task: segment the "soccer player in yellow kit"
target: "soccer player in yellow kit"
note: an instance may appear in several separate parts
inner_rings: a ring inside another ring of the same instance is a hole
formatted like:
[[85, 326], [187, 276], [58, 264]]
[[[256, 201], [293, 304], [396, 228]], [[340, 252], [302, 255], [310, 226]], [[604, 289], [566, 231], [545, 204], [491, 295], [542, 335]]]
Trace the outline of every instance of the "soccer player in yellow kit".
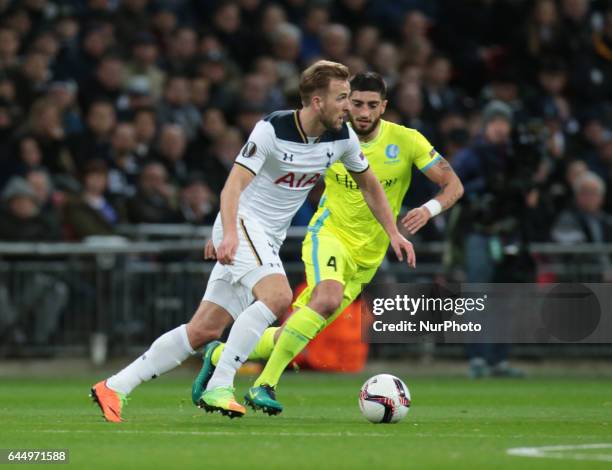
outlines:
[[[302, 248], [302, 258], [306, 267], [307, 287], [293, 304], [296, 310], [282, 328], [268, 328], [262, 336], [252, 358], [265, 359], [270, 354], [266, 366], [245, 397], [247, 404], [270, 414], [279, 414], [283, 406], [276, 400], [275, 389], [282, 373], [291, 360], [323, 329], [340, 315], [342, 311], [358, 297], [363, 285], [370, 282], [386, 254], [389, 242], [387, 235], [371, 213], [357, 185], [343, 166], [334, 162], [325, 174], [325, 190], [317, 211], [312, 218]], [[381, 76], [372, 72], [357, 74], [351, 81], [350, 114], [351, 125], [359, 137], [362, 150], [383, 187], [395, 216], [399, 214], [404, 197], [410, 185], [413, 164], [442, 189], [440, 193], [422, 206], [409, 211], [401, 222], [411, 234], [415, 234], [431, 218], [452, 206], [463, 194], [462, 184], [448, 163], [419, 132], [381, 119], [386, 107], [386, 86]], [[200, 387], [198, 380], [205, 381], [220, 354], [221, 342], [206, 348], [204, 352], [204, 366], [194, 385]]]

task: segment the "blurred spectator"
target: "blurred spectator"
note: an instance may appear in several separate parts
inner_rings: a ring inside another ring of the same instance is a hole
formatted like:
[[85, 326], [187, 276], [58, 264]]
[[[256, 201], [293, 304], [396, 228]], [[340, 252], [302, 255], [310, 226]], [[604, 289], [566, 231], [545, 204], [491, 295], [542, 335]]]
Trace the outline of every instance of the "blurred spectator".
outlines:
[[26, 10], [19, 5], [18, 4], [17, 8], [10, 10], [5, 17], [5, 24], [10, 25], [17, 33], [21, 41], [27, 42], [32, 31], [32, 21]]
[[167, 49], [171, 40], [172, 32], [175, 30], [178, 23], [178, 19], [171, 7], [164, 2], [158, 2], [154, 5], [151, 22], [153, 31], [157, 38], [163, 50]]
[[165, 68], [168, 73], [174, 75], [179, 75], [190, 76], [194, 75], [197, 49], [197, 44], [198, 38], [197, 34], [193, 28], [186, 26], [181, 26], [174, 31], [171, 36], [167, 51]]
[[233, 165], [235, 159], [243, 145], [243, 137], [239, 130], [233, 127], [228, 127], [215, 141], [213, 147], [213, 153], [215, 156], [225, 167], [229, 171]]
[[118, 114], [119, 120], [131, 120], [138, 109], [152, 107], [156, 103], [151, 93], [151, 89], [147, 78], [143, 76], [134, 76], [128, 80], [125, 86], [126, 98], [125, 105]]
[[213, 225], [218, 211], [218, 199], [201, 176], [196, 175], [191, 177], [181, 189], [179, 208], [183, 221], [187, 223], [201, 225]]
[[277, 63], [277, 69], [280, 81], [283, 83], [284, 90], [297, 90], [300, 69], [299, 62], [299, 58], [301, 50], [301, 31], [295, 26], [289, 23], [280, 23], [274, 30], [271, 36], [272, 47], [272, 51]]
[[[17, 100], [16, 90], [14, 82], [6, 72], [2, 72], [0, 75], [0, 97], [3, 101], [3, 105], [6, 107], [12, 108], [11, 110], [13, 115], [20, 115], [22, 110], [18, 107]], [[16, 107], [19, 112], [14, 112]]]
[[[36, 344], [48, 344], [51, 336], [57, 329], [60, 316], [66, 306], [68, 297], [68, 288], [64, 282], [48, 275], [33, 271], [25, 274], [21, 279], [23, 287], [14, 299], [4, 299], [0, 315], [0, 324], [10, 332], [9, 341], [25, 342], [29, 339]], [[18, 242], [60, 241], [62, 236], [58, 220], [52, 212], [41, 213], [37, 194], [23, 177], [13, 177], [2, 192], [2, 207], [0, 211], [0, 240]], [[33, 336], [27, 339], [26, 334]]]
[[26, 128], [36, 140], [42, 153], [42, 165], [53, 173], [71, 173], [73, 170], [73, 162], [68, 148], [68, 144], [62, 122], [59, 107], [47, 99], [41, 99], [34, 103], [30, 110], [29, 121]]
[[399, 76], [398, 70], [399, 66], [398, 52], [396, 47], [392, 43], [386, 42], [382, 42], [376, 48], [372, 59], [372, 63], [375, 70], [382, 75], [389, 88], [393, 88], [397, 83]]
[[558, 213], [566, 209], [574, 206], [574, 187], [577, 180], [581, 175], [589, 171], [587, 164], [582, 160], [575, 159], [577, 160], [570, 160], [565, 164], [563, 177], [561, 181], [556, 181], [554, 185], [551, 188], [551, 192], [555, 200], [555, 213]]
[[195, 77], [191, 82], [191, 101], [201, 114], [208, 106], [210, 101], [210, 81], [205, 78], [201, 77]]
[[71, 148], [77, 170], [82, 170], [87, 162], [92, 159], [101, 159], [109, 163], [111, 159], [110, 154], [111, 136], [116, 123], [116, 114], [112, 103], [102, 100], [96, 100], [91, 103], [86, 118], [86, 128], [84, 132], [71, 139]]
[[245, 69], [249, 67], [252, 61], [251, 48], [255, 38], [251, 38], [247, 29], [242, 27], [240, 9], [238, 3], [232, 2], [220, 2], [213, 15], [212, 21], [213, 25], [213, 32], [228, 53], [236, 63], [244, 64]]
[[582, 52], [590, 43], [592, 34], [589, 14], [590, 10], [589, 6], [590, 0], [561, 0], [561, 11], [563, 19], [562, 29], [565, 42], [565, 50], [573, 57]]
[[349, 28], [354, 29], [362, 25], [371, 21], [372, 17], [370, 10], [369, 12], [368, 4], [375, 3], [365, 0], [341, 0], [333, 2], [332, 17], [333, 21], [340, 22], [348, 26]]
[[[508, 105], [500, 101], [493, 101], [487, 105], [483, 112], [483, 133], [474, 144], [454, 155], [453, 166], [465, 189], [465, 195], [462, 204], [460, 228], [463, 242], [463, 256], [467, 283], [512, 282], [511, 273], [521, 273], [521, 282], [528, 282], [530, 274], [530, 262], [523, 249], [526, 210], [534, 201], [529, 200], [531, 186], [524, 176], [533, 177], [532, 163], [528, 161], [514, 160], [520, 158], [526, 160], [527, 156], [516, 150], [511, 138], [514, 114]], [[507, 362], [509, 349], [506, 344], [472, 344], [467, 346], [467, 353], [470, 360], [470, 373], [472, 377], [479, 378], [490, 373], [505, 376], [520, 375], [519, 371], [509, 367]], [[515, 244], [519, 256], [508, 257], [504, 253], [504, 246]], [[537, 199], [536, 191], [531, 197]], [[513, 266], [510, 270], [509, 263]]]
[[111, 141], [111, 165], [108, 174], [108, 190], [110, 194], [121, 196], [126, 198], [134, 195], [136, 190], [137, 176], [139, 172], [140, 159], [136, 152], [137, 144], [135, 127], [129, 123], [119, 123], [114, 129]]
[[49, 59], [45, 54], [32, 51], [25, 56], [15, 80], [17, 100], [20, 105], [23, 109], [29, 109], [36, 100], [42, 96], [51, 77], [49, 69]]
[[217, 36], [213, 33], [209, 31], [205, 31], [201, 34], [198, 46], [198, 53], [201, 57], [205, 57], [213, 54], [217, 54], [219, 55], [223, 54], [223, 47]]
[[[526, 119], [521, 93], [520, 81], [515, 70], [511, 66], [500, 70], [493, 74], [488, 83], [482, 88], [481, 98], [484, 103], [496, 100], [503, 102], [510, 106], [513, 112], [513, 118], [519, 121]], [[533, 71], [537, 70], [534, 66]]]
[[[587, 171], [579, 175], [576, 179], [573, 186], [575, 201], [572, 208], [564, 210], [559, 216], [552, 228], [551, 234], [554, 241], [564, 244], [591, 243], [612, 243], [612, 217], [602, 212], [606, 189], [606, 184], [599, 176], [594, 173]], [[579, 260], [574, 258], [571, 265], [576, 269], [580, 269], [579, 265], [587, 265], [593, 261], [599, 268], [586, 279], [583, 274], [580, 280], [593, 282], [612, 281], [612, 263], [608, 255], [603, 253], [587, 260], [583, 255]]]
[[11, 141], [15, 129], [16, 119], [18, 117], [13, 114], [11, 104], [4, 99], [0, 97], [0, 167], [11, 157]]
[[[607, 185], [612, 181], [612, 136], [608, 136], [597, 148], [596, 154], [591, 156], [586, 162], [588, 165], [590, 170], [598, 174]], [[606, 207], [609, 211], [610, 206]]]
[[147, 156], [151, 150], [157, 132], [156, 117], [156, 113], [154, 109], [145, 107], [145, 108], [136, 109], [132, 121], [135, 131], [136, 146], [135, 153], [141, 158]]
[[109, 21], [114, 19], [114, 16], [111, 10], [111, 2], [107, 0], [85, 0], [86, 6], [80, 10], [80, 21], [87, 26], [98, 21]]
[[65, 81], [55, 81], [50, 83], [48, 89], [47, 96], [52, 103], [56, 105], [61, 116], [62, 120], [62, 125], [68, 137], [83, 131], [84, 127], [81, 117], [76, 98], [77, 98], [78, 88], [77, 83], [71, 80]]
[[82, 173], [82, 192], [67, 202], [64, 216], [65, 222], [72, 237], [80, 240], [89, 236], [98, 235], [111, 235], [115, 233], [114, 227], [124, 220], [123, 208], [115, 202], [108, 199], [106, 195], [108, 188], [108, 166], [103, 160], [93, 159], [86, 163]]
[[244, 76], [242, 80], [242, 84], [239, 92], [236, 96], [230, 114], [235, 115], [241, 109], [247, 108], [250, 109], [258, 109], [267, 114], [277, 109], [271, 106], [280, 104], [270, 100], [270, 91], [268, 85], [268, 81], [264, 75], [255, 73], [251, 73]]
[[5, 183], [4, 178], [9, 178], [13, 175], [17, 175], [24, 176], [31, 170], [40, 168], [43, 160], [42, 156], [42, 152], [36, 139], [30, 135], [26, 134], [16, 141], [14, 147], [14, 151], [5, 159], [3, 167], [2, 176], [0, 176], [0, 182]]
[[164, 166], [160, 162], [151, 161], [143, 165], [139, 179], [137, 192], [133, 197], [128, 200], [127, 205], [129, 220], [133, 223], [175, 223], [179, 221], [179, 216], [175, 208], [175, 190], [168, 182], [167, 172]]
[[133, 39], [135, 34], [140, 31], [144, 31], [149, 29], [150, 18], [147, 11], [147, 6], [150, 0], [122, 0], [115, 14], [114, 22], [118, 41], [124, 44], [130, 43]]
[[29, 49], [34, 52], [38, 52], [46, 56], [49, 62], [51, 71], [53, 72], [55, 62], [60, 50], [60, 45], [57, 35], [51, 30], [43, 30], [36, 35], [33, 39]]
[[349, 54], [352, 37], [350, 30], [342, 24], [335, 23], [333, 24], [329, 24], [322, 28], [321, 35], [321, 54], [323, 58], [343, 63], [345, 62]]
[[243, 135], [249, 135], [255, 126], [257, 122], [264, 118], [268, 113], [261, 107], [256, 105], [244, 104], [238, 110], [236, 116], [235, 123], [237, 127]]
[[167, 174], [171, 183], [177, 187], [186, 180], [189, 172], [185, 160], [187, 142], [187, 138], [185, 132], [181, 126], [174, 124], [166, 124], [162, 126], [156, 151], [152, 153], [151, 157], [160, 162], [165, 166]]
[[70, 77], [76, 79], [80, 84], [94, 73], [96, 67], [110, 48], [112, 44], [112, 39], [101, 25], [96, 25], [84, 31], [82, 39], [80, 52], [78, 55], [69, 50], [60, 55], [61, 59], [61, 67], [60, 74], [61, 78], [66, 78]]
[[71, 79], [76, 80], [80, 77], [78, 68], [83, 66], [78, 64], [80, 52], [79, 38], [80, 24], [74, 16], [67, 14], [59, 17], [56, 21], [54, 26], [54, 30], [59, 43], [59, 50], [54, 67], [54, 79], [64, 80]]
[[524, 66], [527, 70], [534, 69], [539, 58], [544, 56], [551, 55], [563, 56], [566, 51], [564, 49], [564, 39], [562, 33], [562, 26], [556, 2], [553, 0], [535, 0], [532, 10], [519, 39], [521, 43], [520, 49], [525, 62]]
[[268, 90], [269, 108], [278, 109], [282, 109], [286, 107], [286, 100], [280, 80], [279, 71], [276, 63], [272, 57], [268, 56], [260, 56], [255, 63], [255, 72], [263, 76], [267, 83]]
[[216, 107], [226, 111], [230, 111], [234, 98], [234, 94], [230, 89], [232, 80], [228, 62], [224, 54], [218, 51], [211, 51], [201, 59], [197, 68], [197, 75], [202, 78], [208, 81], [209, 86], [208, 91], [208, 105], [212, 107]]
[[124, 108], [128, 105], [123, 90], [124, 62], [118, 55], [106, 55], [101, 59], [96, 68], [94, 75], [84, 82], [79, 91], [79, 103], [82, 109], [85, 113], [89, 113], [89, 108], [93, 102], [101, 100], [107, 101], [118, 109]]
[[125, 69], [125, 83], [129, 84], [131, 79], [137, 77], [141, 77], [145, 79], [148, 86], [148, 90], [155, 101], [161, 97], [165, 74], [157, 65], [158, 55], [158, 49], [156, 41], [152, 34], [144, 31], [133, 36], [131, 51], [131, 57], [126, 64]]
[[10, 73], [16, 70], [19, 64], [18, 55], [20, 44], [20, 38], [16, 31], [6, 26], [2, 26], [0, 29], [0, 70], [6, 72]]
[[572, 69], [571, 79], [575, 95], [575, 102], [576, 106], [587, 111], [596, 106], [600, 106], [604, 102], [609, 102], [612, 95], [612, 6], [605, 12], [602, 32], [593, 34], [590, 46], [575, 57]]
[[57, 231], [63, 235], [63, 230], [60, 225], [61, 215], [65, 202], [65, 194], [61, 191], [55, 189], [50, 174], [43, 169], [39, 168], [29, 171], [25, 176], [26, 181], [29, 183], [36, 196], [40, 210], [41, 216], [49, 221], [49, 224], [57, 227]]
[[329, 12], [326, 6], [314, 4], [310, 5], [303, 20], [303, 33], [301, 47], [301, 60], [306, 63], [315, 58], [321, 56], [321, 36], [324, 28], [329, 22]]
[[451, 79], [452, 69], [452, 65], [449, 59], [442, 55], [432, 55], [429, 60], [425, 72], [425, 77], [423, 94], [424, 98], [424, 113], [431, 119], [437, 119], [445, 111], [453, 108], [458, 105], [458, 98], [457, 94], [449, 85]]
[[433, 134], [433, 130], [431, 124], [424, 119], [423, 112], [424, 107], [422, 91], [416, 84], [402, 84], [395, 92], [395, 96], [392, 101], [399, 112], [402, 120], [401, 122], [404, 126], [417, 129], [427, 137], [432, 138]]
[[163, 124], [178, 124], [183, 128], [189, 139], [194, 137], [200, 122], [200, 115], [196, 107], [190, 102], [191, 96], [190, 84], [187, 76], [175, 75], [169, 77], [165, 85], [163, 98], [159, 106], [158, 115], [158, 120]]
[[363, 57], [366, 61], [370, 61], [379, 42], [380, 36], [380, 32], [378, 28], [370, 25], [366, 25], [359, 28], [356, 32], [354, 40], [354, 51], [358, 56]]
[[571, 105], [565, 96], [565, 90], [567, 83], [567, 68], [562, 59], [551, 57], [543, 60], [540, 64], [537, 77], [539, 88], [532, 112], [535, 116], [556, 117], [563, 123], [567, 123], [571, 120], [572, 114]]
[[288, 24], [288, 19], [285, 11], [283, 7], [276, 3], [269, 3], [264, 7], [260, 21], [260, 32], [263, 38], [271, 44], [273, 41], [273, 37], [276, 33], [278, 28], [281, 24]]
[[402, 42], [403, 48], [401, 54], [401, 58], [407, 62], [421, 66], [426, 64], [433, 49], [432, 45], [427, 36], [429, 25], [429, 19], [420, 11], [415, 10], [408, 12], [405, 16], [401, 31]]
[[41, 169], [32, 169], [25, 176], [26, 181], [29, 183], [36, 197], [38, 205], [42, 212], [49, 211], [54, 211], [53, 194], [53, 189], [50, 176], [47, 172]]
[[7, 184], [2, 194], [2, 210], [0, 218], [0, 240], [9, 241], [59, 241], [62, 237], [59, 222], [49, 214], [42, 214], [37, 195], [28, 182], [23, 177], [13, 177]]
[[360, 73], [364, 73], [368, 71], [369, 67], [367, 63], [360, 57], [354, 55], [350, 55], [347, 59], [345, 64], [349, 70], [350, 75], [354, 75]]
[[228, 127], [223, 114], [217, 109], [211, 108], [204, 112], [198, 134], [196, 138], [189, 146], [187, 150], [186, 162], [189, 169], [198, 172], [203, 175], [208, 186], [213, 190], [215, 194], [220, 194], [229, 172], [225, 165], [213, 155], [213, 143], [223, 135]]
[[457, 151], [466, 146], [470, 138], [467, 127], [467, 120], [460, 112], [453, 110], [449, 110], [441, 115], [438, 121], [438, 126], [434, 142], [438, 146], [443, 149], [442, 153], [447, 160], [451, 161]]
[[573, 139], [569, 152], [573, 155], [586, 161], [593, 161], [597, 160], [597, 154], [598, 148], [612, 136], [612, 131], [606, 127], [602, 118], [598, 113], [590, 113], [583, 119], [580, 133]]

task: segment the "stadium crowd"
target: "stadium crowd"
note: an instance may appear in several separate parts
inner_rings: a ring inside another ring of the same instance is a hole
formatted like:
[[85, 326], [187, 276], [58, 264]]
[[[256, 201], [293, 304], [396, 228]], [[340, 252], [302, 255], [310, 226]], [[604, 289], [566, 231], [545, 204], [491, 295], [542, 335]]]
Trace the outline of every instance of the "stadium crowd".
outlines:
[[[173, 223], [212, 224], [218, 208], [219, 194], [234, 159], [255, 123], [272, 110], [299, 106], [297, 83], [302, 67], [321, 57], [342, 62], [354, 73], [371, 69], [383, 75], [390, 89], [386, 119], [420, 130], [455, 167], [466, 187], [465, 201], [484, 201], [482, 187], [499, 188], [503, 180], [522, 182], [495, 197], [521, 199], [507, 211], [520, 215], [521, 236], [537, 241], [611, 241], [612, 173], [612, 5], [604, 1], [572, 0], [335, 0], [233, 1], [189, 0], [0, 0], [0, 240], [78, 240], [91, 235], [113, 234], [119, 223]], [[432, 196], [426, 180], [417, 176], [404, 204], [413, 208]], [[295, 224], [306, 224], [316, 205], [316, 192], [295, 218]], [[473, 208], [473, 223], [487, 220], [487, 208]], [[488, 226], [474, 228], [489, 233], [505, 221], [494, 218]]]

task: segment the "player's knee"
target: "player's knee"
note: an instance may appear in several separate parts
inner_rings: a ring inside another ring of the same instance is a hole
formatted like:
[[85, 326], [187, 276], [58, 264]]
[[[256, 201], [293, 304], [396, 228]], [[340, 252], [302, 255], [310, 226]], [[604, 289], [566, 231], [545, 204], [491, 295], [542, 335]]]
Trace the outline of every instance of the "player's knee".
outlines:
[[221, 338], [224, 328], [208, 324], [197, 323], [192, 321], [187, 324], [187, 333], [189, 341], [193, 349], [197, 349], [211, 341]]
[[343, 288], [341, 284], [337, 283], [333, 285], [323, 286], [321, 285], [316, 288], [310, 303], [309, 306], [326, 318], [332, 315], [341, 305], [343, 298]]
[[321, 299], [317, 302], [312, 304], [311, 308], [324, 317], [327, 318], [330, 316], [340, 307], [342, 298], [338, 299], [334, 297], [330, 297], [325, 299]]
[[223, 333], [227, 323], [221, 319], [214, 318], [199, 309], [187, 325], [187, 333], [191, 346], [196, 349], [211, 341], [218, 339]]
[[290, 289], [279, 289], [279, 291], [269, 295], [263, 296], [259, 300], [263, 302], [277, 317], [284, 315], [289, 309], [291, 305], [293, 298], [292, 293]]

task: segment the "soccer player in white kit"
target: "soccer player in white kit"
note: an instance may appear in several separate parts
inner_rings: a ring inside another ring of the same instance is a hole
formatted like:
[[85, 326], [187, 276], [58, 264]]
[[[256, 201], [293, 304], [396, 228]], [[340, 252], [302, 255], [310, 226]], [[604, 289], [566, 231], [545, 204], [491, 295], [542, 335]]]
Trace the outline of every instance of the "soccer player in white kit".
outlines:
[[414, 267], [415, 257], [412, 245], [399, 232], [384, 192], [361, 151], [356, 133], [343, 122], [348, 109], [349, 73], [344, 65], [328, 61], [318, 61], [303, 71], [300, 82], [300, 92], [303, 108], [295, 111], [279, 111], [258, 122], [237, 158], [221, 194], [221, 210], [214, 224], [212, 237], [217, 256], [217, 263], [212, 272], [201, 304], [189, 323], [178, 327], [159, 337], [143, 355], [113, 376], [94, 385], [92, 395], [108, 421], [120, 422], [122, 409], [128, 394], [138, 385], [176, 367], [203, 345], [219, 337], [227, 325], [234, 321], [226, 346], [199, 402], [208, 411], [218, 411], [231, 417], [243, 416], [246, 409], [234, 399], [233, 380], [236, 372], [255, 346], [264, 330], [288, 310], [292, 301], [292, 292], [278, 254], [290, 222], [310, 191], [329, 166], [338, 160], [343, 163], [361, 189], [368, 205], [389, 236], [391, 245], [400, 260], [406, 255], [408, 263]]

